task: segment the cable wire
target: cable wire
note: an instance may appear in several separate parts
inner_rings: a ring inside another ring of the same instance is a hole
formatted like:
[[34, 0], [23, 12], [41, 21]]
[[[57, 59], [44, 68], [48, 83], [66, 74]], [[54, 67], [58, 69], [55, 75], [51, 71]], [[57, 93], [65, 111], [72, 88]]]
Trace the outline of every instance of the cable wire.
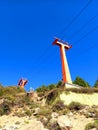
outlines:
[[70, 38], [72, 38], [77, 34], [82, 31], [83, 28], [85, 27], [91, 22], [98, 16], [98, 14], [96, 14], [96, 15], [90, 18], [86, 23], [81, 26], [81, 28], [80, 28], [71, 35]]
[[98, 28], [98, 26], [97, 26], [91, 30], [84, 35], [78, 40], [74, 41], [76, 42], [79, 42], [80, 41], [91, 33], [97, 30]]
[[[93, 0], [89, 0], [88, 2], [79, 12], [69, 23], [63, 30], [61, 33], [64, 33], [65, 31], [66, 30], [74, 23], [83, 12], [90, 4]], [[63, 35], [62, 37], [63, 39], [65, 35]]]

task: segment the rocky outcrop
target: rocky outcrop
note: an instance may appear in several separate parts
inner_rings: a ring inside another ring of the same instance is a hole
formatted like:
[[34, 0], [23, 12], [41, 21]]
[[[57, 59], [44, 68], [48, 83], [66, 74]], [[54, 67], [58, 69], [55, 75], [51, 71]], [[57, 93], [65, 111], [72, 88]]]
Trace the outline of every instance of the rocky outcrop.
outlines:
[[57, 120], [57, 122], [59, 125], [61, 129], [63, 129], [67, 130], [68, 129], [69, 130], [72, 126], [71, 121], [69, 117], [65, 115], [61, 115], [63, 116], [59, 116]]

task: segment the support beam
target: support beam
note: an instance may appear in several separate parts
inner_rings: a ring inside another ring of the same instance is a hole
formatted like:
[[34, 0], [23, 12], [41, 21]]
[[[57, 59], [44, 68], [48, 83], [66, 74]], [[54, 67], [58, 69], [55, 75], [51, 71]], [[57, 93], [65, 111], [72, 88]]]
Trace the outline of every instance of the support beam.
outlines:
[[53, 45], [58, 45], [60, 48], [61, 59], [62, 67], [62, 79], [64, 83], [68, 83], [72, 84], [72, 82], [69, 69], [67, 61], [66, 54], [65, 50], [69, 50], [72, 46], [69, 46], [68, 43], [58, 39], [57, 37], [53, 43]]

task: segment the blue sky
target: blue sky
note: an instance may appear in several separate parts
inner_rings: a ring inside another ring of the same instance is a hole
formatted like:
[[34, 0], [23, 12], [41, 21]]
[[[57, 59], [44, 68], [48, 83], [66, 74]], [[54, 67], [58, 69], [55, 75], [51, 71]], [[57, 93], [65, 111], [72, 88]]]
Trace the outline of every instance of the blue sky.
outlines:
[[55, 36], [60, 38], [68, 42], [73, 46], [67, 53], [67, 57], [69, 65], [72, 80], [74, 80], [76, 76], [79, 76], [86, 80], [92, 86], [95, 82], [98, 77], [98, 45], [98, 0], [91, 0], [91, 1], [87, 8], [85, 8], [79, 16], [73, 21], [71, 25], [69, 25], [70, 23], [85, 6], [89, 0], [23, 0], [0, 0], [0, 59], [0, 83], [5, 86], [13, 85], [17, 85], [18, 81], [21, 77], [28, 79], [28, 83], [25, 87], [27, 91], [31, 87], [35, 89], [36, 88], [44, 84], [47, 85], [52, 83], [56, 83], [62, 79], [61, 71], [61, 67], [59, 47], [55, 46], [51, 46]]

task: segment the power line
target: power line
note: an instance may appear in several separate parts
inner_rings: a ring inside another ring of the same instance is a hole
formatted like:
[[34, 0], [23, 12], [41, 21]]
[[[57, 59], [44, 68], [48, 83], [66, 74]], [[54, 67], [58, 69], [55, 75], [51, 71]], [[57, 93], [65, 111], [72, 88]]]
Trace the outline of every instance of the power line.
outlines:
[[79, 42], [80, 41], [91, 33], [97, 30], [98, 28], [98, 26], [97, 26], [91, 30], [84, 35], [78, 40], [74, 41], [76, 42]]
[[82, 54], [89, 53], [87, 52], [92, 50], [91, 49], [95, 48], [97, 45], [98, 47], [98, 43], [97, 43], [93, 44], [93, 45], [88, 47], [88, 48], [81, 52], [79, 53]]
[[70, 38], [73, 38], [77, 33], [81, 32], [84, 27], [85, 27], [98, 16], [98, 14], [97, 14], [91, 18], [82, 26], [80, 27], [82, 28], [80, 28], [71, 35]]
[[[83, 12], [90, 4], [93, 0], [89, 0], [88, 2], [79, 12], [69, 23], [63, 30], [61, 33], [64, 33], [65, 31], [66, 30], [74, 23]], [[63, 35], [62, 37], [63, 39], [65, 35]]]
[[39, 60], [41, 60], [45, 55], [46, 57], [47, 52], [48, 52], [51, 45], [49, 44], [50, 45], [46, 47], [38, 59]]
[[[62, 32], [66, 31], [64, 30], [67, 29], [72, 25], [72, 23], [76, 21], [77, 19], [82, 13], [89, 5], [93, 0], [89, 0], [88, 2], [80, 11], [72, 20], [65, 28]], [[41, 58], [44, 57], [47, 52], [48, 48], [49, 50], [50, 44], [49, 47], [48, 47], [44, 50], [42, 54], [38, 59], [39, 60], [43, 59]], [[64, 36], [63, 35], [63, 37], [64, 37]]]

